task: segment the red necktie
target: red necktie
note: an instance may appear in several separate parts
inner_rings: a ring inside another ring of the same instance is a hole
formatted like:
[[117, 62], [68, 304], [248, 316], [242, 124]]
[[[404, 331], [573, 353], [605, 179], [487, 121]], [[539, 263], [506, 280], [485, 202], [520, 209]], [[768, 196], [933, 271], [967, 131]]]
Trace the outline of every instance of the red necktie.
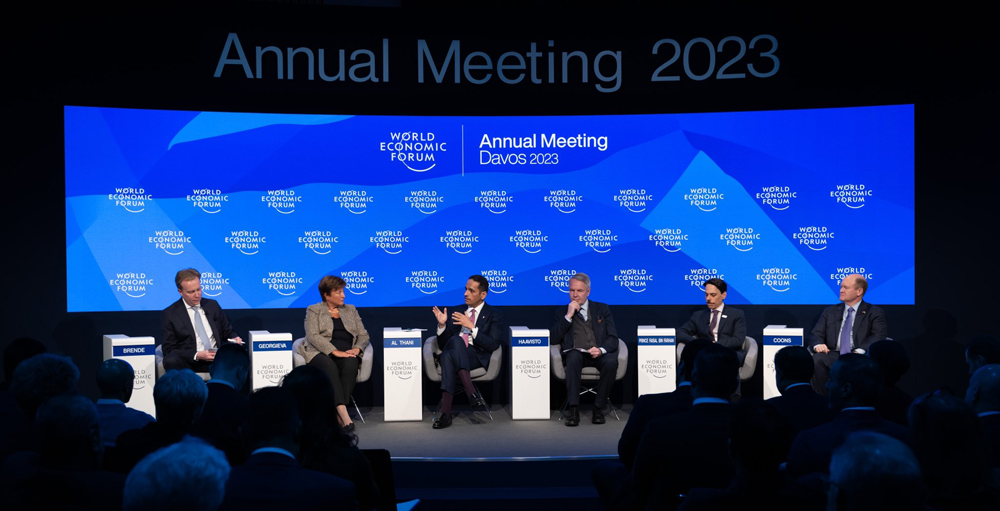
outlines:
[[[476, 309], [472, 308], [470, 311], [470, 319], [473, 325], [475, 325], [476, 317]], [[469, 333], [462, 333], [461, 336], [465, 343], [467, 348], [469, 344]]]

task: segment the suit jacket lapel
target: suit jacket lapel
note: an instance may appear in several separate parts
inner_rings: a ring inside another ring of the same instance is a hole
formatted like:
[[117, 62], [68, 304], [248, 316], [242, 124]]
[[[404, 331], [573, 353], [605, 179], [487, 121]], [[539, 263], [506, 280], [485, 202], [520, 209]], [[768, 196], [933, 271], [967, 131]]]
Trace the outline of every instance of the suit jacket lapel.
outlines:
[[[475, 327], [482, 328], [488, 315], [488, 305], [484, 304], [480, 312], [477, 316], [475, 324]], [[467, 306], [466, 313], [469, 311]]]
[[852, 326], [852, 332], [855, 343], [859, 342], [859, 338], [860, 326], [863, 318], [865, 318], [868, 305], [865, 301], [860, 301], [855, 312], [854, 320]]

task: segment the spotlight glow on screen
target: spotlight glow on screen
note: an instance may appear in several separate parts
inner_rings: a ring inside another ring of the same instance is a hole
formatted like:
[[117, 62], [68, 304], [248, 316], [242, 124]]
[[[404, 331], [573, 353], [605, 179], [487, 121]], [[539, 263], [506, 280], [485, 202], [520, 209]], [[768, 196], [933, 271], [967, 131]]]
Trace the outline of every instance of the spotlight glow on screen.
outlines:
[[869, 278], [868, 298], [880, 304], [914, 304], [914, 105], [893, 106], [784, 111], [610, 116], [444, 117], [266, 114], [65, 107], [66, 209], [68, 311], [159, 310], [176, 300], [175, 271], [191, 266], [201, 271], [204, 294], [227, 308], [301, 308], [319, 300], [315, 285], [326, 274], [338, 274], [348, 282], [349, 302], [363, 307], [432, 305], [451, 301], [472, 273], [490, 279], [490, 302], [503, 305], [548, 305], [566, 302], [567, 280], [575, 271], [588, 273], [603, 300], [613, 304], [688, 304], [700, 301], [704, 280], [721, 276], [729, 285], [727, 304], [824, 304], [836, 302], [841, 277], [858, 272]]

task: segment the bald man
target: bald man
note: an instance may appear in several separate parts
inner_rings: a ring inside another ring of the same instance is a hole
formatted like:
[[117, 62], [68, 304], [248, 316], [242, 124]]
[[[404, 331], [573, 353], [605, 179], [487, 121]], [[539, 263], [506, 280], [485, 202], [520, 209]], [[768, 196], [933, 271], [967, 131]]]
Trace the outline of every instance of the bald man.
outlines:
[[965, 399], [966, 403], [973, 407], [978, 416], [989, 445], [992, 465], [1000, 468], [1000, 364], [989, 364], [981, 367], [971, 377]]
[[811, 383], [817, 393], [826, 395], [825, 383], [829, 380], [830, 368], [843, 353], [865, 354], [871, 344], [887, 338], [887, 325], [884, 311], [879, 307], [866, 302], [863, 298], [868, 286], [864, 276], [856, 274], [851, 274], [842, 279], [840, 291], [840, 304], [827, 308], [809, 336], [808, 348], [813, 354], [815, 372]]

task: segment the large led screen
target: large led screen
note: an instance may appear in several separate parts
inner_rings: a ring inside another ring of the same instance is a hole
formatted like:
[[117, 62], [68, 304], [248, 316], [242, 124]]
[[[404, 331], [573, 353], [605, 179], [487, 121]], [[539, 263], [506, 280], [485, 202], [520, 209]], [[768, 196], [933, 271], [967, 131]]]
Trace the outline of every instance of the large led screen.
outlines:
[[914, 107], [908, 105], [832, 109], [655, 115], [488, 117], [307, 115], [65, 107], [67, 286], [68, 311], [160, 310], [176, 299], [175, 271], [191, 266], [201, 271], [204, 293], [228, 308], [299, 308], [320, 300], [315, 285], [324, 274], [340, 274], [348, 283], [349, 301], [359, 306], [423, 306], [449, 304], [459, 296], [469, 274], [483, 274], [490, 280], [490, 302], [506, 305], [547, 305], [567, 302], [567, 278], [577, 271], [591, 275], [595, 296], [614, 305], [697, 303], [705, 279], [721, 276], [729, 285], [729, 304], [823, 304], [836, 302], [841, 277], [860, 272], [869, 280], [868, 298], [880, 304], [914, 304]]

